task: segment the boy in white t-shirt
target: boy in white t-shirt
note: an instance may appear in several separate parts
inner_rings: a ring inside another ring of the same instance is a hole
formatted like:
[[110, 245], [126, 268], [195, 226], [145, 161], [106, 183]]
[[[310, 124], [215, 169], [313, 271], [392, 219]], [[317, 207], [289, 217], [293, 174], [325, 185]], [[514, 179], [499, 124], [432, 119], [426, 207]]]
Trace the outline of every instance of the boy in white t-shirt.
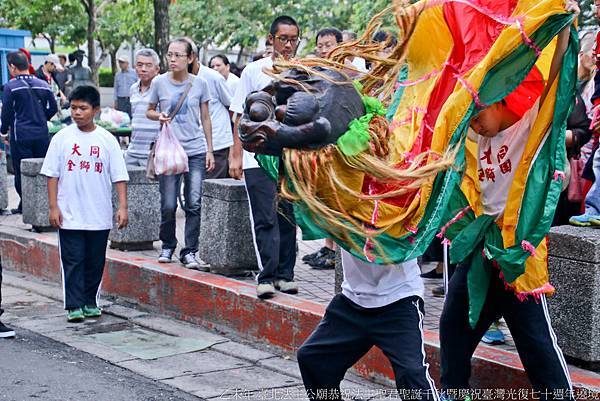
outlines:
[[48, 177], [49, 220], [51, 225], [59, 229], [59, 248], [63, 278], [64, 302], [68, 322], [81, 322], [87, 317], [96, 318], [102, 316], [98, 304], [98, 295], [104, 268], [106, 248], [109, 232], [113, 225], [112, 184], [115, 184], [119, 200], [119, 208], [116, 215], [117, 227], [122, 228], [127, 225], [128, 219], [126, 183], [129, 179], [123, 155], [118, 142], [113, 135], [93, 122], [94, 115], [100, 110], [100, 95], [96, 88], [89, 86], [81, 86], [73, 90], [70, 96], [71, 113], [74, 123], [58, 132], [52, 139], [40, 173]]
[[423, 327], [424, 307], [423, 298], [424, 286], [416, 259], [393, 265], [379, 265], [362, 261], [342, 249], [341, 254], [343, 273], [342, 293], [335, 296], [328, 306], [324, 318], [298, 351], [297, 357], [304, 385], [310, 400], [339, 400], [343, 399], [340, 389], [340, 384], [347, 370], [351, 367], [375, 345], [387, 356], [393, 367], [399, 399], [440, 400], [429, 371], [423, 343]]
[[[553, 394], [562, 393], [571, 401], [572, 385], [564, 356], [557, 343], [548, 312], [545, 294], [520, 300], [511, 289], [506, 286], [497, 269], [492, 272], [481, 313], [474, 328], [469, 323], [469, 304], [468, 272], [473, 266], [469, 261], [458, 265], [450, 281], [440, 321], [440, 342], [441, 382], [444, 399], [449, 400], [468, 393], [471, 370], [471, 359], [479, 342], [492, 323], [503, 316], [509, 328], [525, 370], [535, 392], [543, 396], [539, 399], [554, 399]], [[496, 221], [504, 215], [510, 188], [538, 113], [559, 70], [563, 55], [568, 43], [570, 31], [568, 27], [560, 33], [548, 80], [545, 87], [541, 84], [527, 96], [518, 88], [503, 100], [486, 107], [471, 119], [469, 139], [478, 143], [478, 177], [481, 193], [480, 197], [483, 214], [493, 216]], [[534, 69], [531, 73], [537, 73], [542, 81], [540, 72]], [[577, 4], [568, 3], [567, 10]], [[545, 398], [543, 394], [551, 394]]]

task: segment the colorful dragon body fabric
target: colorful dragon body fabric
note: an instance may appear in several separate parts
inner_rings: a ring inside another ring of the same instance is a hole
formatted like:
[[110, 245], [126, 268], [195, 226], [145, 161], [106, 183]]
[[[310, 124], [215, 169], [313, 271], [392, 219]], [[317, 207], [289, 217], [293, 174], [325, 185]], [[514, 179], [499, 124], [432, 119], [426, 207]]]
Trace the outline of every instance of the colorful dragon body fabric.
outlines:
[[[565, 11], [565, 0], [427, 0], [394, 9], [401, 33], [398, 47], [387, 57], [376, 54], [374, 45], [364, 42], [372, 30], [358, 41], [338, 47], [330, 54], [332, 60], [307, 60], [275, 63], [275, 80], [286, 93], [283, 97], [276, 88], [258, 101], [269, 105], [258, 107], [249, 102], [240, 134], [245, 148], [281, 157], [257, 156], [262, 166], [280, 181], [282, 194], [295, 202], [296, 218], [305, 239], [330, 237], [359, 259], [382, 264], [397, 263], [422, 255], [436, 235], [450, 243], [450, 260], [471, 265], [468, 277], [471, 325], [477, 322], [487, 291], [490, 276], [495, 269], [520, 298], [554, 291], [548, 279], [546, 239], [565, 177], [565, 126], [575, 92], [578, 45], [574, 26], [559, 71], [534, 119], [520, 160], [511, 160], [510, 169], [515, 169], [502, 216], [497, 219], [483, 213], [479, 186], [491, 176], [477, 166], [480, 158], [477, 142], [468, 139], [470, 119], [488, 105], [505, 100], [520, 116], [533, 106], [550, 73], [550, 65], [556, 49], [557, 35], [573, 24], [574, 15]], [[344, 73], [344, 57], [361, 55], [373, 64], [372, 72], [355, 82], [356, 90], [349, 91], [350, 78]], [[312, 111], [297, 118], [289, 111], [298, 110], [298, 101]], [[324, 109], [322, 101], [333, 102], [337, 107]], [[266, 120], [274, 120], [269, 129], [260, 129]], [[339, 74], [324, 73], [335, 69]]]

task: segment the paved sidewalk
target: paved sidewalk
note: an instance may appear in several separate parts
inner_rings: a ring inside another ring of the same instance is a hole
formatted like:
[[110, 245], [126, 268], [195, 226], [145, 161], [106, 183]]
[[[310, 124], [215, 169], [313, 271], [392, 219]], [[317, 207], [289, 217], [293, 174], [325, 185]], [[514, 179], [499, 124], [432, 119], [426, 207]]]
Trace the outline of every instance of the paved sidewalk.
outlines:
[[[149, 313], [107, 300], [102, 301], [104, 315], [98, 319], [88, 319], [83, 323], [68, 323], [63, 309], [61, 288], [55, 283], [44, 282], [22, 274], [4, 271], [3, 306], [6, 310], [1, 320], [17, 330], [24, 329], [65, 344], [115, 365], [151, 379], [164, 388], [175, 388], [201, 399], [274, 400], [306, 400], [298, 367], [292, 356], [278, 356], [268, 347], [248, 343], [232, 337], [173, 319]], [[391, 390], [367, 381], [349, 372], [342, 384], [342, 390], [354, 400], [370, 400]], [[33, 371], [42, 388], [45, 380], [43, 372]], [[10, 346], [10, 340], [3, 340], [0, 344], [0, 352], [4, 346]], [[72, 363], [78, 363], [75, 352]]]

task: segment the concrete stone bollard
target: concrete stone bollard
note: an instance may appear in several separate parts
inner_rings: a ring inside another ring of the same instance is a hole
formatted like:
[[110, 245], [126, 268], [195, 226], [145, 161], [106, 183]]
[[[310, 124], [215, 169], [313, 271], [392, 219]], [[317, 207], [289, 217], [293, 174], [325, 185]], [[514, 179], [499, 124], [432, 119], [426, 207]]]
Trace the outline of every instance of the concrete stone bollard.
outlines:
[[[127, 227], [120, 230], [116, 228], [116, 220], [114, 226], [109, 235], [110, 245], [111, 248], [127, 251], [153, 250], [153, 241], [159, 240], [159, 232], [161, 216], [160, 207], [160, 198], [159, 185], [157, 181], [151, 181], [146, 178], [146, 169], [143, 167], [128, 167], [128, 172], [130, 180], [128, 183], [128, 209], [129, 223]], [[115, 215], [119, 205], [117, 193], [113, 185], [113, 192], [112, 196], [113, 208]]]
[[257, 261], [253, 241], [250, 219], [250, 211], [244, 182], [232, 179], [210, 179], [204, 181], [202, 201], [201, 224], [199, 243], [199, 255], [201, 259], [210, 265], [210, 271], [216, 273], [229, 276], [246, 274], [249, 270], [257, 270]]
[[549, 309], [553, 325], [558, 337], [559, 344], [566, 355], [579, 361], [582, 365], [595, 370], [600, 369], [600, 304], [600, 230], [568, 226], [560, 226], [552, 229], [549, 236], [549, 259], [550, 281], [556, 288], [556, 294], [548, 299]]
[[21, 159], [22, 206], [22, 217], [24, 223], [32, 225], [34, 231], [41, 232], [54, 230], [49, 221], [49, 211], [47, 191], [47, 177], [40, 174], [44, 159], [42, 158]]
[[8, 199], [7, 176], [7, 163], [6, 154], [3, 150], [0, 154], [0, 210], [8, 209]]

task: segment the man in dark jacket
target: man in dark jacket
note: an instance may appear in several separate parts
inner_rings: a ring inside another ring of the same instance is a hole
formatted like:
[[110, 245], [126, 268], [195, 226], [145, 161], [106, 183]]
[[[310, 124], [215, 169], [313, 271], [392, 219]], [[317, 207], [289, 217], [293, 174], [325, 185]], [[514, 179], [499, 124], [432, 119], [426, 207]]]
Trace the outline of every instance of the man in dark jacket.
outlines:
[[[45, 156], [49, 143], [49, 138], [47, 122], [57, 111], [57, 104], [53, 94], [47, 83], [29, 74], [29, 64], [25, 55], [19, 51], [8, 53], [7, 62], [11, 76], [16, 77], [4, 85], [2, 113], [0, 119], [0, 133], [6, 143], [7, 134], [10, 129], [10, 143], [11, 155], [15, 176], [15, 189], [21, 198], [21, 187], [20, 164], [21, 160], [27, 158], [41, 158]], [[18, 208], [13, 210], [13, 213], [21, 213], [21, 201]]]

